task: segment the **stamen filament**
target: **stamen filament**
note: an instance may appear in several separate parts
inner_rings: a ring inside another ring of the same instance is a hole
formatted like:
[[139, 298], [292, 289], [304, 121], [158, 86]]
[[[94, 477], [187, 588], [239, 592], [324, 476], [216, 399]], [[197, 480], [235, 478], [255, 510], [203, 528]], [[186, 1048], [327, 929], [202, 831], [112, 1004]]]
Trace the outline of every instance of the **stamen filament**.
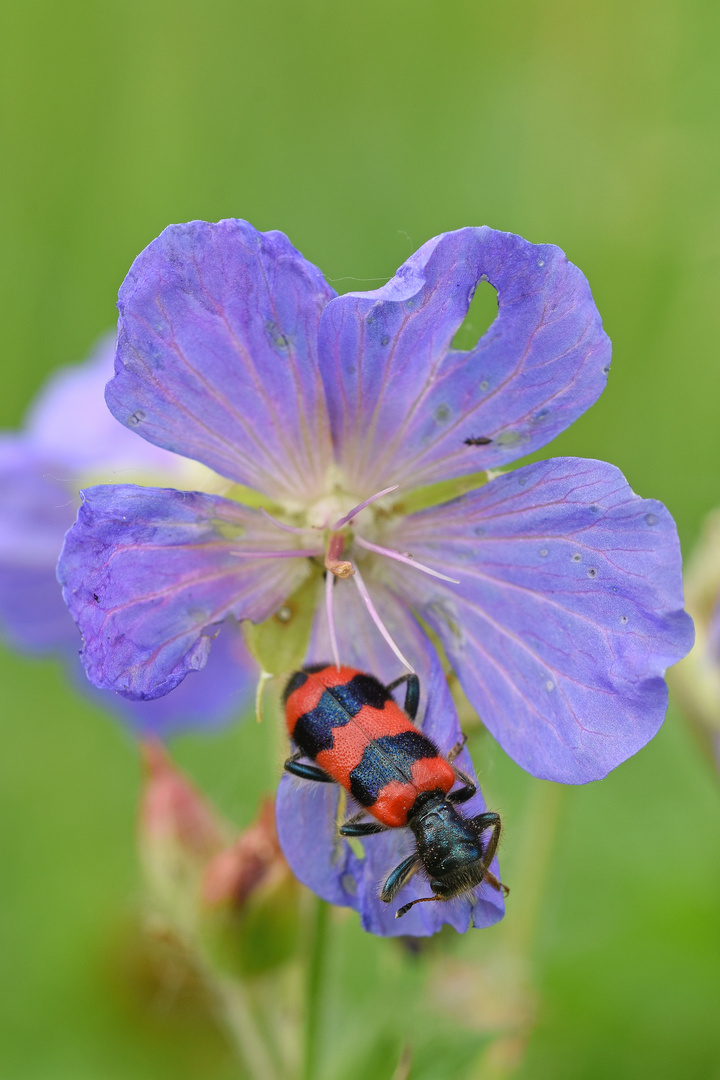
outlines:
[[335, 662], [336, 669], [340, 671], [340, 664], [339, 653], [334, 620], [333, 597], [333, 591], [335, 579], [335, 575], [329, 572], [326, 574], [325, 587], [325, 599], [328, 630], [333, 658]]
[[400, 661], [411, 673], [415, 674], [415, 670], [401, 652], [383, 623], [377, 611], [374, 606], [360, 572], [356, 567], [353, 579], [356, 584], [362, 598], [372, 619], [382, 635], [394, 653]]
[[460, 584], [459, 581], [441, 573], [421, 563], [408, 554], [403, 554], [394, 550], [375, 544], [360, 537], [356, 534], [353, 541], [367, 550], [389, 557], [413, 567], [439, 579], [455, 584]]
[[383, 496], [397, 489], [400, 484], [395, 484], [371, 496], [356, 506], [347, 514], [330, 527], [333, 531], [339, 529], [350, 521], [363, 509]]
[[242, 558], [283, 558], [306, 557], [318, 557], [323, 555], [323, 551], [315, 549], [285, 549], [283, 550], [274, 550], [244, 551], [234, 550], [229, 553], [234, 556]]
[[308, 528], [303, 528], [291, 526], [279, 520], [269, 513], [264, 507], [259, 507], [260, 511], [270, 522], [283, 531], [295, 534], [303, 534], [308, 532]]

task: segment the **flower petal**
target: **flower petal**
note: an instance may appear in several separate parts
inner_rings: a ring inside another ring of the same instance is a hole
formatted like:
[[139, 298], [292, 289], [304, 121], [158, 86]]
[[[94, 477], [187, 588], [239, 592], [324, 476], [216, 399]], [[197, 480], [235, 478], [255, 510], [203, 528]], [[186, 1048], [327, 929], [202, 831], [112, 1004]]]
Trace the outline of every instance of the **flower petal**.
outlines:
[[[74, 673], [82, 692], [91, 694], [99, 706], [120, 716], [139, 738], [164, 738], [185, 730], [208, 731], [240, 719], [253, 702], [258, 675], [257, 667], [246, 648], [241, 629], [234, 619], [228, 618], [214, 639], [205, 667], [192, 673], [169, 695], [151, 700], [130, 700], [116, 692], [93, 688], [76, 658]], [[66, 615], [77, 641], [77, 631], [66, 610]]]
[[116, 375], [107, 388], [106, 400], [111, 411], [121, 422], [151, 442], [202, 462], [226, 477], [273, 495], [319, 494], [330, 454], [328, 422], [316, 355], [318, 323], [323, 306], [335, 294], [319, 272], [278, 232], [259, 233], [244, 221], [228, 220], [214, 224], [198, 221], [169, 227], [137, 257], [120, 291]]
[[[338, 786], [296, 780], [285, 773], [281, 779], [276, 804], [279, 840], [296, 877], [327, 901], [357, 910], [366, 931], [385, 936], [426, 936], [437, 932], [446, 921], [462, 933], [471, 925], [485, 927], [499, 920], [505, 911], [501, 895], [486, 885], [455, 901], [419, 905], [398, 921], [394, 914], [402, 904], [422, 895], [433, 895], [426, 881], [416, 876], [390, 905], [379, 900], [379, 885], [412, 850], [412, 835], [408, 829], [395, 829], [362, 841], [363, 858], [336, 832], [342, 806], [346, 816], [358, 808]], [[437, 654], [421, 628], [405, 607], [381, 588], [372, 597], [391, 633], [418, 671], [421, 681], [420, 725], [445, 753], [460, 739], [459, 722]], [[349, 581], [340, 581], [336, 587], [337, 629], [342, 662], [371, 672], [386, 683], [402, 674], [397, 661], [369, 619], [356, 590]], [[307, 662], [327, 661], [331, 652], [324, 609], [318, 612]], [[462, 808], [465, 816], [481, 813], [486, 806], [480, 792]], [[458, 758], [458, 766], [475, 778], [472, 762], [465, 749]], [[394, 695], [401, 705], [405, 699], [402, 686]]]
[[143, 470], [152, 473], [164, 472], [169, 477], [180, 474], [183, 464], [178, 456], [136, 438], [133, 433], [119, 423], [106, 407], [104, 399], [105, 384], [112, 377], [115, 351], [115, 334], [102, 337], [85, 363], [64, 367], [52, 374], [30, 407], [26, 420], [25, 435], [35, 454], [55, 463], [59, 478], [77, 490], [87, 478], [88, 472], [95, 476], [102, 474], [108, 480], [117, 475], [127, 479], [127, 471]]
[[[85, 492], [77, 522], [68, 533], [58, 567], [63, 594], [84, 638], [83, 659], [90, 680], [98, 686], [113, 689], [133, 699], [150, 700], [168, 693], [191, 671], [204, 667], [213, 635], [228, 615], [259, 622], [270, 615], [309, 573], [306, 558], [284, 556], [294, 546], [291, 538], [280, 532], [259, 513], [220, 497], [198, 493], [120, 485], [95, 487]], [[268, 557], [254, 552], [268, 552], [278, 557]]]
[[[518, 236], [484, 227], [463, 229], [434, 238], [417, 251], [382, 289], [338, 297], [327, 306], [321, 320], [319, 353], [337, 456], [354, 492], [375, 491], [391, 482], [423, 484], [503, 465], [546, 444], [587, 409], [604, 390], [611, 349], [585, 277], [555, 245], [533, 245]], [[498, 292], [499, 315], [474, 349], [468, 352], [450, 349], [452, 338], [465, 317], [477, 284], [488, 279]]]
[[495, 479], [476, 492], [405, 518], [385, 538], [389, 544], [461, 580], [459, 586], [447, 585], [395, 562], [378, 570], [392, 575], [393, 587], [407, 597], [439, 635], [465, 691], [487, 727], [515, 761], [535, 776], [568, 784], [599, 779], [646, 744], [663, 722], [668, 697], [663, 672], [691, 648], [693, 624], [683, 610], [680, 552], [674, 522], [661, 503], [636, 497], [617, 468], [599, 461], [566, 458], [536, 463]]

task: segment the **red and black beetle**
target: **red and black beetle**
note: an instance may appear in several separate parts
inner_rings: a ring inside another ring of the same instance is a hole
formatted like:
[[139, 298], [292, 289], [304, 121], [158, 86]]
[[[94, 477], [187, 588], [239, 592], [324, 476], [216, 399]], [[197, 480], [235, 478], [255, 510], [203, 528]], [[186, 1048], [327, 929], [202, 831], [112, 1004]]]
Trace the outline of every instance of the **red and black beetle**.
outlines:
[[[477, 789], [474, 781], [452, 764], [464, 745], [460, 741], [446, 756], [413, 724], [419, 704], [419, 681], [417, 675], [404, 675], [385, 687], [376, 677], [347, 666], [321, 665], [307, 666], [291, 676], [284, 693], [287, 727], [298, 751], [285, 761], [285, 770], [306, 780], [340, 783], [364, 809], [345, 821], [339, 830], [342, 835], [360, 837], [407, 825], [413, 831], [417, 849], [388, 875], [380, 895], [382, 900], [389, 903], [418, 870], [427, 874], [434, 896], [421, 898], [399, 908], [395, 917], [403, 916], [416, 902], [451, 899], [485, 881], [498, 890], [508, 891], [489, 870], [499, 840], [501, 823], [498, 813], [487, 812], [465, 819], [454, 807], [474, 797]], [[391, 691], [406, 681], [405, 712], [392, 700]], [[362, 820], [369, 813], [376, 821]], [[463, 786], [451, 791], [457, 781]]]

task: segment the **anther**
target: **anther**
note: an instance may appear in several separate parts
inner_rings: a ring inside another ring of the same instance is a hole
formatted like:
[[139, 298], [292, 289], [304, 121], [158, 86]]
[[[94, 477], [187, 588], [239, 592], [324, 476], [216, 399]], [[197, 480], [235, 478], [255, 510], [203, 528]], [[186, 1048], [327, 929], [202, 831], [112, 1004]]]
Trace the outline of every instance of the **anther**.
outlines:
[[344, 579], [350, 577], [355, 573], [355, 569], [351, 561], [339, 558], [343, 553], [345, 541], [345, 537], [343, 533], [339, 532], [335, 532], [330, 535], [327, 553], [324, 560], [324, 564], [327, 571], [336, 577]]

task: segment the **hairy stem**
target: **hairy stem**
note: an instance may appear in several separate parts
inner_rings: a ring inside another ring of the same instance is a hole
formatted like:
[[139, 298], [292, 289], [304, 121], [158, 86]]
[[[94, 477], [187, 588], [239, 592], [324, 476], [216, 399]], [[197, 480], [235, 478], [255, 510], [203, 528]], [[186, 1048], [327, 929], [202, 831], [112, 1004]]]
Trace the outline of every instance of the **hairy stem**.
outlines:
[[329, 904], [319, 899], [313, 898], [312, 924], [310, 930], [311, 936], [307, 964], [305, 992], [305, 1012], [302, 1080], [316, 1080], [316, 1075], [322, 979], [324, 973], [327, 938]]
[[249, 1074], [255, 1080], [277, 1080], [277, 1070], [253, 1015], [247, 991], [239, 980], [213, 974], [208, 978], [215, 996], [222, 1021], [231, 1038], [239, 1058], [246, 1066]]
[[552, 857], [565, 787], [551, 782], [536, 781], [532, 787], [517, 840], [510, 912], [499, 932], [500, 956], [504, 966], [516, 972], [518, 996], [528, 999], [526, 1020], [497, 1036], [482, 1053], [471, 1076], [473, 1080], [510, 1080], [522, 1065], [534, 1022], [532, 1014], [531, 964], [539, 918], [545, 897], [545, 888]]

